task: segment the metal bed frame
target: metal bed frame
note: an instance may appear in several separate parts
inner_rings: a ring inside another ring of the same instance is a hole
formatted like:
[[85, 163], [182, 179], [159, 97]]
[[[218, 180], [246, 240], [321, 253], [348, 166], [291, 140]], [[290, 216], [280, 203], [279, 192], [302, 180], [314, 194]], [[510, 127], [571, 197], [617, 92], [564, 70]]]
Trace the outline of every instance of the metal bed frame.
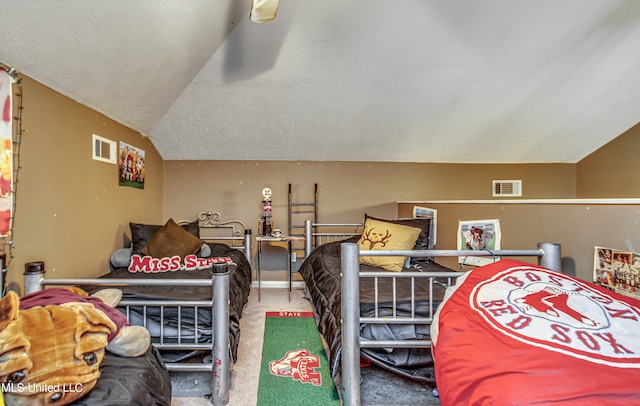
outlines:
[[[537, 257], [539, 265], [554, 270], [561, 271], [561, 260], [560, 245], [551, 243], [539, 243], [536, 250], [497, 250], [493, 251], [445, 250], [410, 250], [406, 251], [360, 250], [357, 243], [341, 243], [341, 253], [342, 341], [341, 368], [343, 406], [361, 405], [360, 388], [360, 348], [431, 348], [431, 340], [367, 340], [360, 337], [360, 324], [414, 324], [431, 325], [437, 307], [433, 300], [433, 289], [436, 284], [451, 286], [463, 272], [422, 272], [418, 270], [401, 272], [360, 272], [359, 256], [409, 256], [415, 258], [454, 257], [455, 256], [489, 256], [498, 257], [502, 256]], [[312, 223], [308, 220], [305, 224], [305, 256], [307, 257], [315, 247], [327, 242], [341, 240], [360, 234], [363, 224], [359, 223], [344, 224]], [[411, 278], [412, 295], [410, 316], [401, 316], [396, 313], [396, 283], [399, 278]], [[374, 317], [361, 317], [360, 312], [360, 278], [374, 278]], [[378, 314], [378, 288], [391, 285], [393, 300], [391, 316]], [[413, 297], [419, 283], [424, 285], [429, 293], [428, 314], [424, 315], [417, 314], [417, 304]], [[341, 229], [354, 231], [338, 232], [334, 231]], [[323, 228], [332, 232], [320, 232]]]
[[[305, 243], [305, 258], [308, 257], [312, 250], [316, 247], [325, 243], [360, 235], [362, 233], [363, 223], [314, 223], [310, 220], [306, 220], [304, 237]], [[331, 232], [321, 232], [320, 229], [326, 229], [331, 230]], [[337, 231], [342, 229], [349, 230], [341, 232]]]
[[[177, 337], [166, 337], [162, 329], [159, 337], [152, 337], [152, 344], [160, 350], [185, 350], [196, 351], [200, 350], [211, 351], [212, 363], [204, 363], [164, 362], [168, 371], [185, 372], [212, 372], [212, 404], [216, 406], [229, 404], [229, 382], [230, 359], [229, 322], [229, 274], [235, 271], [236, 264], [213, 264], [211, 272], [211, 279], [176, 279], [166, 280], [140, 279], [46, 279], [44, 268], [36, 268], [24, 273], [24, 284], [25, 294], [41, 290], [48, 286], [98, 286], [111, 287], [134, 286], [179, 286], [212, 287], [212, 300], [131, 300], [123, 299], [118, 306], [129, 320], [133, 308], [142, 309], [142, 326], [148, 328], [147, 310], [151, 308], [159, 308], [160, 318], [159, 326], [164, 326], [165, 309], [177, 309], [178, 320]], [[198, 215], [200, 228], [223, 228], [231, 232], [231, 236], [200, 237], [207, 242], [226, 241], [231, 248], [242, 250], [251, 264], [251, 230], [246, 229], [243, 223], [236, 220], [220, 222], [220, 213], [203, 212]], [[184, 309], [193, 309], [194, 323], [192, 327], [195, 332], [199, 331], [198, 309], [211, 309], [212, 330], [213, 330], [211, 343], [199, 343], [197, 333], [192, 337], [182, 337], [182, 316]]]
[[[342, 352], [341, 365], [342, 373], [343, 405], [360, 405], [360, 348], [431, 348], [431, 340], [396, 341], [392, 340], [378, 341], [360, 339], [360, 324], [418, 324], [431, 325], [435, 311], [432, 295], [434, 285], [444, 278], [448, 287], [463, 272], [360, 272], [359, 256], [408, 256], [415, 257], [480, 256], [515, 256], [538, 257], [538, 265], [561, 272], [561, 262], [560, 245], [551, 243], [539, 243], [537, 250], [497, 250], [493, 251], [445, 250], [394, 250], [390, 251], [376, 250], [360, 250], [357, 243], [341, 243], [342, 279]], [[393, 299], [393, 316], [385, 316], [365, 317], [360, 317], [360, 278], [374, 278], [377, 299], [377, 289], [382, 280], [390, 280], [395, 297], [395, 286], [397, 278], [410, 278], [412, 287], [418, 283], [426, 283], [429, 290], [429, 309], [427, 316], [416, 315], [413, 297], [411, 303], [411, 317], [400, 317], [395, 313], [396, 303]]]

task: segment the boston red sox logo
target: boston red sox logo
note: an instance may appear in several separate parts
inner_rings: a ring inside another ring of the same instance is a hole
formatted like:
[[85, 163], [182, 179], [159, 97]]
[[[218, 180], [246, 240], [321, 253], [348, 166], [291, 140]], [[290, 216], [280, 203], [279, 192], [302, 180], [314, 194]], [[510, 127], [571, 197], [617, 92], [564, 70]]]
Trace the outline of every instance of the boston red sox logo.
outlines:
[[538, 267], [518, 266], [502, 271], [475, 286], [470, 297], [471, 305], [493, 328], [514, 339], [535, 346], [597, 363], [620, 367], [640, 367], [640, 342], [637, 338], [637, 333], [640, 329], [640, 309], [629, 302], [618, 300], [582, 281]]
[[[580, 324], [593, 327], [597, 326], [601, 323], [596, 321], [581, 309], [588, 309], [595, 310], [595, 314], [603, 316], [602, 311], [599, 307], [589, 306], [589, 300], [582, 300], [586, 306], [578, 306], [581, 296], [577, 296], [579, 300], [571, 300], [575, 293], [558, 288], [542, 284], [534, 284], [522, 290], [523, 297], [514, 297], [514, 303], [526, 314], [536, 315], [537, 314], [545, 314], [548, 319], [555, 319], [571, 325]], [[536, 287], [541, 290], [535, 291]]]
[[320, 360], [318, 356], [311, 354], [308, 349], [300, 349], [287, 352], [280, 360], [269, 362], [270, 371], [272, 375], [289, 377], [302, 383], [310, 383], [316, 386], [321, 386], [322, 382], [321, 374], [314, 369], [320, 368]]

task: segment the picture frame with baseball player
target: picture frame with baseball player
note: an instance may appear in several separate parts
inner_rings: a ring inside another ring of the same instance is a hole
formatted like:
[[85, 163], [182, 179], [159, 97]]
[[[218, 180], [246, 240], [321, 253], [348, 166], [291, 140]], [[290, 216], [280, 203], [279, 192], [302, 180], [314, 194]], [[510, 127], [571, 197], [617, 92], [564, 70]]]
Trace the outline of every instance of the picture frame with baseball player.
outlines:
[[[492, 251], [501, 249], [501, 232], [499, 219], [489, 219], [487, 220], [471, 220], [458, 222], [457, 243], [457, 250], [464, 251], [485, 250]], [[458, 263], [465, 265], [478, 266], [486, 265], [499, 260], [499, 257], [486, 257], [458, 256]]]

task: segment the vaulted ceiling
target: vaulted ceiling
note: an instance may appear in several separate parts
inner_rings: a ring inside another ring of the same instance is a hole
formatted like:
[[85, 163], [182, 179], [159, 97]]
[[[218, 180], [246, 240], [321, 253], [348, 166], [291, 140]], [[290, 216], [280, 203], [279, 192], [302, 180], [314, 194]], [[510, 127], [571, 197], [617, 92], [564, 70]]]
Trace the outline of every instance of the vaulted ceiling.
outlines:
[[575, 163], [640, 122], [640, 2], [635, 0], [321, 0], [281, 0], [275, 21], [257, 25], [249, 20], [250, 0], [138, 0], [32, 0], [0, 2], [0, 62], [150, 137], [162, 157], [171, 160], [307, 160], [498, 163]]

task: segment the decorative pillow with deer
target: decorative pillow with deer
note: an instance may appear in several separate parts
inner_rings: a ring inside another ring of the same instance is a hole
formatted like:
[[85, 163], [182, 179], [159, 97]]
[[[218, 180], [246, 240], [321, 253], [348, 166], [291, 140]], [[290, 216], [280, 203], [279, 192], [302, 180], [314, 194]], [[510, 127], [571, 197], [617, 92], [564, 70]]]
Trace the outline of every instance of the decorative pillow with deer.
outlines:
[[[360, 250], [412, 250], [422, 230], [418, 228], [385, 222], [367, 218], [365, 222], [363, 233], [358, 242]], [[360, 256], [360, 263], [380, 267], [386, 270], [400, 273], [407, 258], [402, 256]]]

